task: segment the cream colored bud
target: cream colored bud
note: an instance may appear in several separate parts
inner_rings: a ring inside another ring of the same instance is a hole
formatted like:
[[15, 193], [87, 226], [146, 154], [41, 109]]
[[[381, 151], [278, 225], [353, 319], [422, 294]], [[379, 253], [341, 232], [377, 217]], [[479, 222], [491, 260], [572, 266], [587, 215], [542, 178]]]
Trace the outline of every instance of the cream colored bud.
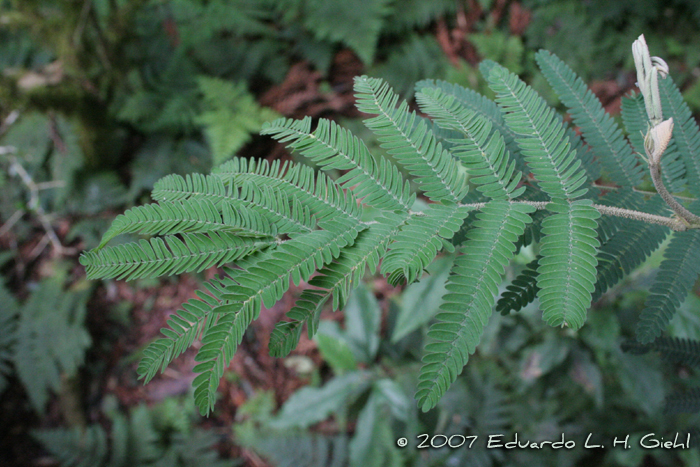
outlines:
[[649, 160], [650, 164], [657, 165], [660, 163], [660, 159], [667, 147], [671, 139], [674, 124], [672, 117], [667, 120], [663, 121], [651, 129], [645, 143], [645, 147]]

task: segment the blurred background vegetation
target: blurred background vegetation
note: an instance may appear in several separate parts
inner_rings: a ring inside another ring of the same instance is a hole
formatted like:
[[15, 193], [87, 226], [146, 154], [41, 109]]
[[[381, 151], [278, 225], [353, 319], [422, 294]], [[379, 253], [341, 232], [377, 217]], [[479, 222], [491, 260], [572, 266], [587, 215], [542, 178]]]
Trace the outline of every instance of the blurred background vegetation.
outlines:
[[[700, 466], [700, 450], [642, 450], [634, 440], [652, 431], [663, 437], [695, 425], [700, 402], [697, 373], [690, 364], [671, 363], [654, 353], [641, 356], [621, 351], [621, 343], [630, 338], [660, 254], [592, 306], [586, 326], [578, 333], [544, 326], [535, 304], [517, 314], [492, 318], [479, 350], [437, 410], [419, 414], [413, 398], [425, 330], [439, 304], [452, 256], [440, 257], [422, 281], [402, 288], [390, 287], [382, 277], [372, 277], [358, 289], [344, 313], [328, 314], [315, 340], [304, 339], [288, 359], [272, 359], [268, 354], [266, 336], [301, 291], [293, 286], [287, 297], [252, 325], [225, 376], [214, 416], [199, 418], [190, 398], [193, 360], [189, 352], [145, 388], [135, 377], [139, 354], [182, 302], [191, 297], [198, 281], [217, 272], [157, 280], [87, 282], [77, 260], [80, 250], [94, 247], [116, 214], [146, 200], [154, 181], [170, 173], [206, 172], [231, 156], [293, 159], [281, 146], [256, 134], [263, 123], [277, 116], [327, 118], [341, 121], [366, 139], [353, 104], [352, 78], [361, 73], [384, 78], [407, 99], [412, 99], [414, 82], [426, 78], [446, 79], [490, 94], [477, 72], [478, 61], [488, 57], [519, 73], [554, 105], [558, 103], [534, 67], [533, 53], [543, 47], [557, 54], [587, 81], [611, 114], [619, 115], [620, 98], [635, 87], [630, 43], [643, 32], [653, 54], [666, 59], [692, 110], [700, 113], [700, 9], [696, 0], [403, 0], [0, 0], [0, 421], [0, 464], [11, 466], [337, 466], [526, 465], [557, 466]], [[485, 450], [484, 436], [493, 433], [532, 441], [574, 439], [578, 447], [571, 450]], [[667, 336], [700, 340], [700, 289], [696, 287], [672, 323]], [[480, 435], [473, 448], [416, 450], [418, 433]], [[588, 432], [596, 445], [630, 434], [632, 449], [582, 449]], [[525, 248], [508, 274], [514, 278], [535, 255]], [[683, 404], [673, 403], [677, 390], [688, 390]], [[403, 450], [395, 444], [401, 435], [410, 440]]]

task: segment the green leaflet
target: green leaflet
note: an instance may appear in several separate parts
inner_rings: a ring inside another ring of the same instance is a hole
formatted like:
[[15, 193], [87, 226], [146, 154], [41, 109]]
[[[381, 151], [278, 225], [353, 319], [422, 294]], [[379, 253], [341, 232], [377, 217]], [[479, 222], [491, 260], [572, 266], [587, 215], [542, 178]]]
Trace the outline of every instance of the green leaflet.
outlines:
[[[618, 283], [624, 276], [643, 263], [661, 244], [668, 234], [668, 228], [659, 225], [627, 220], [614, 234], [609, 237], [601, 247], [598, 254], [597, 280], [592, 298], [593, 302], [597, 300], [609, 289]], [[642, 211], [654, 214], [663, 214], [665, 205], [659, 197], [640, 203], [636, 207]], [[601, 221], [606, 221], [611, 218], [606, 218]]]
[[673, 118], [674, 126], [672, 139], [678, 147], [681, 160], [685, 166], [687, 188], [695, 197], [700, 197], [700, 130], [677, 86], [669, 76], [665, 79], [659, 80], [659, 92], [661, 97], [664, 115], [664, 119]]
[[665, 360], [676, 363], [696, 368], [700, 368], [700, 341], [688, 339], [665, 337], [661, 337], [645, 345], [635, 341], [626, 342], [622, 344], [623, 351], [638, 355], [647, 353], [650, 350], [655, 350], [659, 352]]
[[311, 118], [307, 117], [299, 121], [283, 118], [264, 125], [261, 134], [269, 134], [281, 142], [291, 142], [289, 146], [320, 165], [324, 170], [349, 170], [338, 182], [346, 188], [355, 187], [352, 192], [366, 204], [380, 209], [395, 210], [408, 210], [415, 200], [415, 196], [411, 196], [409, 183], [403, 179], [397, 168], [385, 158], [381, 158], [378, 164], [363, 142], [347, 130], [326, 119], [320, 119], [315, 131], [311, 133]]
[[223, 206], [228, 204], [234, 210], [251, 210], [261, 215], [276, 227], [278, 233], [301, 232], [308, 232], [316, 228], [316, 220], [311, 214], [308, 206], [302, 205], [298, 199], [290, 197], [280, 190], [267, 186], [259, 187], [252, 183], [244, 183], [241, 187], [231, 183], [225, 183], [222, 178], [214, 175], [189, 174], [185, 177], [178, 175], [170, 175], [165, 177], [157, 182], [152, 193], [152, 198], [157, 201], [164, 202], [171, 202], [189, 200], [209, 201], [215, 205], [219, 211], [223, 211]]
[[331, 291], [333, 295], [333, 310], [344, 308], [351, 290], [359, 284], [367, 268], [372, 273], [377, 270], [380, 258], [384, 256], [389, 242], [395, 237], [399, 230], [410, 217], [406, 215], [387, 214], [377, 219], [375, 224], [371, 224], [359, 234], [355, 242], [350, 248], [344, 249], [339, 258], [319, 271], [309, 282], [311, 286], [323, 288]]
[[454, 247], [448, 242], [459, 228], [472, 208], [453, 205], [432, 204], [419, 216], [413, 216], [408, 219], [401, 228], [390, 247], [389, 251], [383, 259], [381, 270], [382, 274], [392, 274], [390, 281], [395, 278], [397, 280], [404, 277], [409, 284], [420, 278], [424, 270], [433, 260], [439, 251], [445, 246], [451, 252]]
[[280, 299], [289, 286], [290, 277], [295, 284], [308, 279], [315, 270], [330, 262], [339, 255], [342, 248], [352, 244], [359, 231], [363, 230], [365, 225], [334, 222], [332, 230], [320, 230], [296, 236], [268, 253], [263, 253], [238, 263], [242, 270], [228, 271], [234, 282], [226, 286], [220, 296], [223, 301], [212, 309], [212, 313], [220, 314], [216, 324], [206, 330], [202, 338], [202, 346], [194, 359], [200, 363], [192, 370], [199, 374], [192, 383], [195, 388], [195, 402], [202, 414], [207, 414], [213, 409], [216, 391], [224, 370], [229, 363], [248, 326], [258, 315], [262, 304], [269, 308]]
[[677, 308], [686, 298], [688, 293], [700, 274], [700, 230], [690, 230], [688, 231], [675, 233], [664, 253], [664, 259], [661, 264], [654, 284], [651, 288], [637, 327], [637, 338], [640, 343], [650, 343], [662, 333], [674, 315]]
[[571, 144], [566, 136], [566, 129], [561, 123], [554, 110], [548, 107], [542, 98], [515, 75], [499, 66], [494, 66], [489, 75], [489, 85], [497, 94], [496, 101], [505, 113], [506, 124], [518, 135], [517, 142], [525, 159], [536, 178], [541, 189], [554, 198], [575, 199], [585, 194], [588, 189], [582, 187], [587, 180], [585, 172], [581, 167], [581, 160], [576, 159], [576, 152], [571, 149]]
[[404, 100], [397, 109], [398, 97], [382, 80], [362, 76], [355, 78], [355, 90], [358, 109], [363, 112], [378, 115], [365, 121], [366, 126], [376, 134], [390, 154], [414, 176], [427, 197], [435, 201], [445, 200], [458, 203], [465, 195], [468, 188], [465, 175], [452, 155], [440, 144], [424, 122], [417, 119], [416, 112], [408, 112], [408, 105]]
[[507, 315], [512, 311], [519, 311], [533, 301], [539, 291], [537, 284], [538, 275], [536, 270], [541, 256], [538, 257], [526, 265], [522, 272], [506, 288], [506, 290], [496, 304], [496, 310], [500, 312], [503, 316]]
[[539, 262], [537, 284], [539, 289], [538, 296], [544, 320], [552, 326], [567, 326], [578, 330], [584, 323], [596, 280], [597, 250], [599, 243], [596, 237], [597, 221], [601, 214], [592, 206], [591, 200], [583, 200], [568, 202], [556, 200], [548, 205], [548, 209], [556, 213], [544, 219], [542, 226], [543, 237], [541, 243], [540, 253], [542, 257]]
[[213, 294], [208, 295], [200, 291], [196, 292], [199, 298], [190, 300], [184, 304], [182, 309], [175, 314], [171, 315], [167, 322], [168, 328], [162, 328], [161, 333], [165, 336], [153, 342], [145, 349], [137, 370], [140, 379], [144, 379], [145, 384], [151, 380], [159, 370], [164, 371], [168, 364], [180, 355], [191, 346], [195, 339], [200, 338], [203, 331], [209, 328], [216, 320], [211, 315], [211, 309], [221, 302], [214, 297], [221, 296], [227, 281], [214, 279], [204, 286]]
[[303, 324], [307, 322], [309, 338], [313, 337], [317, 329], [316, 320], [320, 313], [321, 309], [330, 296], [330, 291], [313, 289], [304, 290], [292, 309], [286, 313], [285, 317], [290, 319], [290, 321], [281, 321], [277, 323], [270, 336], [269, 347], [270, 355], [274, 357], [285, 357], [296, 347], [299, 341]]
[[637, 164], [637, 160], [615, 121], [606, 113], [597, 97], [592, 93], [581, 79], [563, 62], [555, 55], [547, 51], [541, 50], [536, 55], [536, 60], [546, 79], [569, 110], [574, 123], [579, 127], [586, 141], [595, 155], [610, 175], [612, 180], [621, 186], [632, 187], [639, 185], [643, 177], [642, 166]]
[[474, 117], [477, 115], [451, 96], [443, 94], [439, 89], [426, 89], [417, 94], [417, 100], [423, 111], [427, 113], [443, 128], [460, 131], [464, 137], [451, 140], [453, 153], [460, 159], [470, 174], [470, 181], [478, 185], [477, 189], [492, 199], [510, 199], [517, 198], [525, 191], [525, 187], [517, 188], [522, 176], [521, 172], [515, 172], [515, 163], [506, 151], [504, 138], [497, 130], [492, 132], [491, 122]]
[[86, 252], [80, 258], [80, 263], [85, 266], [88, 278], [93, 279], [115, 278], [129, 280], [146, 277], [156, 277], [194, 271], [198, 272], [213, 266], [219, 266], [236, 260], [262, 249], [277, 245], [277, 239], [261, 240], [249, 237], [239, 237], [231, 233], [210, 232], [206, 235], [201, 233], [189, 233], [179, 236], [154, 237], [149, 241], [143, 240]]
[[216, 231], [221, 232], [235, 232], [240, 236], [267, 237], [274, 237], [277, 233], [276, 228], [262, 215], [243, 206], [237, 206], [235, 212], [230, 203], [222, 203], [221, 212], [207, 199], [200, 200], [195, 198], [174, 202], [165, 202], [134, 207], [116, 218], [109, 229], [104, 235], [98, 249], [104, 247], [110, 240], [118, 235], [126, 233], [138, 233], [150, 235], [169, 235], [187, 233]]
[[297, 199], [315, 215], [319, 222], [326, 218], [333, 218], [338, 217], [348, 220], [358, 221], [362, 214], [362, 209], [355, 196], [349, 191], [343, 191], [337, 183], [320, 172], [317, 176], [312, 169], [303, 165], [287, 163], [281, 164], [279, 160], [272, 162], [233, 158], [232, 160], [214, 169], [213, 174], [217, 175], [226, 183], [232, 183], [242, 185], [248, 183], [278, 189], [290, 199]]
[[475, 91], [455, 84], [440, 80], [424, 80], [416, 83], [415, 87], [417, 92], [421, 91], [426, 88], [433, 89], [439, 89], [442, 94], [452, 96], [463, 108], [468, 109], [490, 123], [494, 132], [500, 133], [503, 137], [509, 152], [514, 157], [518, 171], [527, 173], [528, 169], [521, 157], [519, 157], [519, 149], [515, 141], [517, 135], [504, 123], [503, 114], [496, 103]]
[[436, 318], [438, 322], [431, 327], [428, 335], [434, 341], [426, 345], [426, 352], [420, 374], [416, 398], [423, 412], [433, 408], [461, 372], [469, 357], [475, 350], [490, 315], [505, 267], [515, 253], [515, 243], [531, 220], [529, 214], [534, 211], [533, 207], [522, 204], [511, 204], [505, 201], [491, 201], [482, 209], [468, 234], [468, 238], [462, 249], [463, 254], [456, 258], [447, 286], [448, 293], [443, 297], [444, 301]]

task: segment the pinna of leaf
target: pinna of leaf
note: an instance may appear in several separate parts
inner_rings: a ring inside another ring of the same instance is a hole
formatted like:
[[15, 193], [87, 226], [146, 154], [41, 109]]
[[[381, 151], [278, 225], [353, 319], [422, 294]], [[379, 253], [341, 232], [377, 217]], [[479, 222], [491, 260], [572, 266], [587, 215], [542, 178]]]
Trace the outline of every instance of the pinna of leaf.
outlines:
[[[372, 154], [364, 142], [332, 121], [279, 119], [264, 125], [263, 131], [316, 164], [321, 173], [301, 164], [232, 159], [205, 175], [170, 175], [157, 182], [152, 194], [157, 203], [135, 207], [117, 217], [99, 247], [80, 257], [90, 279], [130, 279], [195, 272], [222, 266], [224, 274], [204, 283], [204, 289], [170, 318], [162, 336], [147, 347], [137, 371], [146, 383], [200, 338], [202, 344], [196, 356], [195, 401], [203, 415], [213, 411], [218, 384], [249, 324], [284, 295], [291, 281], [309, 285], [270, 336], [270, 354], [283, 358], [296, 347], [305, 323], [310, 337], [316, 332], [320, 310], [327, 303], [340, 310], [367, 270], [384, 274], [392, 284], [417, 281], [442, 249], [459, 252], [447, 280], [443, 302], [429, 332], [415, 399], [425, 412], [436, 406], [476, 349], [493, 308], [507, 264], [522, 245], [537, 244], [539, 257], [513, 282], [496, 306], [503, 313], [519, 310], [537, 297], [544, 320], [552, 326], [582, 327], [590, 303], [645, 260], [672, 230], [676, 231], [637, 327], [641, 344], [659, 337], [700, 272], [700, 234], [696, 202], [687, 209], [665, 187], [700, 195], [700, 131], [672, 80], [655, 78], [665, 62], [649, 55], [642, 37], [635, 44], [642, 94], [623, 99], [623, 118], [630, 141], [576, 74], [556, 56], [543, 50], [536, 55], [538, 65], [571, 114], [583, 141], [537, 93], [512, 73], [491, 61], [482, 63], [481, 70], [497, 97], [493, 102], [471, 90], [441, 81], [423, 80], [416, 85], [416, 99], [426, 118], [410, 110], [383, 80], [362, 76], [354, 79], [358, 110], [371, 116], [363, 122], [377, 137], [387, 155]], [[107, 247], [110, 239], [127, 232], [149, 235], [150, 239]], [[430, 203], [420, 212], [414, 210], [415, 199], [406, 172]], [[647, 176], [638, 153], [644, 152], [656, 193], [639, 191]], [[323, 171], [343, 172], [339, 179], [329, 178]], [[601, 195], [600, 176], [608, 193]]]

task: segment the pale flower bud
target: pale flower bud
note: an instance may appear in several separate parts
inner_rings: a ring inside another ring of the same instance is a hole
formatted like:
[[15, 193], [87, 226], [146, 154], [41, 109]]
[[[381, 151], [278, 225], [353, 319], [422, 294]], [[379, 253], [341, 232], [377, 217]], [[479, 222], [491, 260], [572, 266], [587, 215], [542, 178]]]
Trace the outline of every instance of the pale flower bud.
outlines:
[[652, 128], [645, 139], [645, 150], [649, 159], [650, 165], [659, 165], [661, 157], [665, 151], [671, 139], [674, 123], [671, 117]]

